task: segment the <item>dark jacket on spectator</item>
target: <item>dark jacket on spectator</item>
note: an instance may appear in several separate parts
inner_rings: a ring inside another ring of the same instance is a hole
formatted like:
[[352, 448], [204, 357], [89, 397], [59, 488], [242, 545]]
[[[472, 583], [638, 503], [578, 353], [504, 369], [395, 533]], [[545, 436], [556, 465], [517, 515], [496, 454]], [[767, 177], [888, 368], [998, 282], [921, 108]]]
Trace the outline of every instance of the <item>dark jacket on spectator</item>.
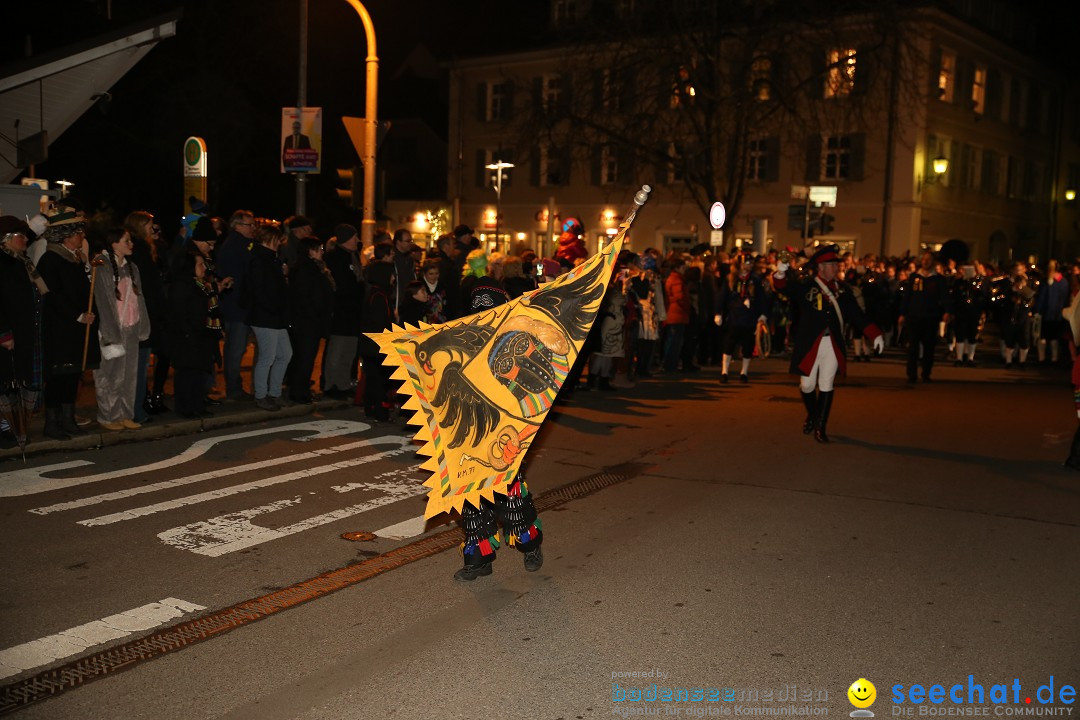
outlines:
[[[58, 243], [50, 243], [37, 268], [50, 291], [44, 297], [44, 324], [43, 328], [44, 360], [47, 367], [51, 367], [53, 372], [79, 374], [82, 369], [82, 358], [87, 326], [78, 322], [78, 317], [87, 311], [90, 288], [90, 282], [82, 261], [77, 259], [71, 252]], [[90, 329], [90, 341], [88, 345], [87, 368], [97, 368], [100, 360], [100, 348], [97, 339], [97, 319]]]
[[234, 281], [233, 287], [221, 294], [221, 305], [223, 320], [235, 322], [246, 322], [248, 311], [242, 304], [243, 293], [250, 262], [249, 245], [253, 242], [232, 229], [226, 237], [224, 243], [217, 251], [217, 275], [222, 278], [232, 277]]
[[292, 268], [288, 280], [288, 309], [290, 325], [295, 332], [324, 338], [330, 335], [332, 324], [331, 319], [334, 308], [334, 293], [328, 278], [305, 251]]
[[364, 304], [365, 286], [360, 274], [360, 262], [357, 254], [338, 245], [325, 255], [325, 262], [334, 279], [333, 304], [331, 334], [342, 336], [356, 336], [360, 333], [362, 309]]
[[194, 277], [173, 277], [169, 286], [169, 327], [170, 333], [169, 358], [175, 367], [209, 372], [213, 372], [217, 332], [207, 328], [209, 294], [200, 287]]
[[39, 333], [42, 299], [30, 278], [23, 260], [0, 252], [0, 341], [14, 340], [14, 348], [10, 351], [0, 347], [0, 386], [9, 386], [14, 381], [27, 386], [40, 386], [40, 377], [35, 378], [35, 355], [40, 356], [41, 340]]
[[286, 329], [288, 322], [288, 289], [282, 266], [275, 252], [262, 245], [257, 244], [252, 247], [250, 262], [246, 279], [245, 297], [247, 298], [247, 322], [250, 326], [272, 329]]

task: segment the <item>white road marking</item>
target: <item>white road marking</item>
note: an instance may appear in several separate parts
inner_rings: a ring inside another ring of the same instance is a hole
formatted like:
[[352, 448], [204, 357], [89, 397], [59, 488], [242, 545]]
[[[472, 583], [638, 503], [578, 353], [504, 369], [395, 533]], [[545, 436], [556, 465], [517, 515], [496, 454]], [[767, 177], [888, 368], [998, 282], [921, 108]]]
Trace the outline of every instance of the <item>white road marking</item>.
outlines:
[[59, 633], [0, 651], [0, 679], [5, 678], [79, 654], [94, 646], [162, 625], [185, 614], [205, 610], [204, 606], [173, 598], [167, 598], [162, 600], [65, 630]]
[[189, 496], [80, 521], [77, 523], [86, 526], [100, 526], [133, 519], [165, 511], [218, 499], [245, 492], [304, 478], [370, 463], [376, 460], [397, 455], [412, 447], [411, 438], [406, 436], [385, 436], [356, 442], [357, 447], [381, 444], [396, 444], [400, 446], [390, 450], [361, 457], [307, 469]]
[[399, 540], [414, 537], [418, 535], [423, 534], [426, 528], [426, 518], [423, 516], [418, 516], [381, 529], [374, 532], [377, 537], [382, 538]]
[[28, 512], [42, 515], [85, 507], [105, 502], [127, 498], [137, 495], [171, 489], [211, 479], [229, 476], [298, 461], [318, 458], [332, 454], [354, 450], [371, 444], [366, 439], [332, 447], [239, 465], [226, 467], [194, 475], [137, 486], [123, 490], [32, 509]]
[[276, 529], [271, 529], [257, 526], [250, 522], [251, 518], [301, 503], [300, 497], [284, 500], [168, 530], [157, 535], [164, 543], [202, 555], [216, 557], [301, 532], [427, 492], [427, 487], [419, 482], [406, 483], [398, 482], [355, 483], [355, 488], [386, 493], [376, 498]]
[[299, 441], [307, 441], [367, 431], [371, 426], [363, 422], [343, 420], [318, 420], [284, 426], [259, 429], [204, 439], [194, 442], [183, 452], [155, 463], [73, 478], [43, 478], [41, 474], [91, 464], [86, 461], [77, 461], [0, 474], [0, 497], [10, 497], [34, 494], [138, 474], [153, 472], [194, 460], [203, 455], [214, 446], [228, 441], [292, 431], [310, 431], [316, 433], [306, 438], [295, 438]]

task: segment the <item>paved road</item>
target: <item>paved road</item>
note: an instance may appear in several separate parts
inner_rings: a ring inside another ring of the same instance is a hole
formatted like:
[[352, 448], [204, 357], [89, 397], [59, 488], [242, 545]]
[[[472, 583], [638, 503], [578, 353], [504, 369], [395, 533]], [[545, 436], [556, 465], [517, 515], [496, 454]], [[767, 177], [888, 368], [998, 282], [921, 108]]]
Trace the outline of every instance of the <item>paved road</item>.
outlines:
[[[891, 714], [891, 686], [961, 682], [971, 674], [988, 686], [1018, 678], [1028, 693], [1054, 675], [1057, 685], [1080, 682], [1080, 628], [1075, 599], [1080, 588], [1080, 477], [1060, 469], [1074, 425], [1066, 374], [941, 367], [932, 385], [906, 386], [895, 360], [856, 366], [837, 397], [828, 448], [801, 435], [798, 395], [780, 360], [757, 363], [752, 384], [719, 386], [715, 372], [649, 382], [612, 394], [580, 393], [547, 423], [532, 461], [529, 484], [539, 493], [611, 468], [635, 468], [629, 480], [544, 514], [547, 561], [541, 573], [525, 574], [516, 555], [502, 552], [494, 575], [465, 586], [448, 579], [458, 563], [452, 552], [442, 553], [22, 710], [25, 717], [270, 718], [364, 718], [388, 716], [467, 718], [608, 716], [631, 707], [617, 693], [655, 681], [675, 687], [804, 688], [819, 694], [803, 705], [837, 716], [851, 710], [843, 690], [860, 676], [878, 684], [877, 715]], [[33, 461], [26, 468], [77, 461], [95, 463], [46, 474], [51, 478], [106, 476], [94, 482], [49, 490], [29, 477], [0, 476], [6, 552], [0, 644], [9, 649], [133, 609], [164, 625], [204, 614], [411, 542], [422, 507], [412, 449], [398, 425], [366, 426], [352, 410]], [[360, 544], [344, 541], [342, 532], [397, 527], [396, 536]], [[690, 702], [665, 706], [684, 715], [725, 705]], [[90, 648], [84, 654], [146, 634], [147, 628]], [[260, 430], [271, 433], [207, 444], [215, 438]], [[634, 678], [626, 673], [660, 670], [665, 678]], [[772, 707], [759, 698], [725, 707]], [[122, 474], [149, 462], [160, 466], [151, 472]]]

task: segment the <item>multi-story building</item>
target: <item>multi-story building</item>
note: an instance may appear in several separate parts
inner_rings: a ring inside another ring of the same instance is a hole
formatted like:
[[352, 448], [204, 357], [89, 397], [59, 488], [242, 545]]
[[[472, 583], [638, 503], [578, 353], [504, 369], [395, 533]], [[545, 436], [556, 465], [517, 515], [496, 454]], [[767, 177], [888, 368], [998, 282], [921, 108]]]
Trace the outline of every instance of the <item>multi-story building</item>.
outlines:
[[[450, 68], [448, 188], [455, 221], [474, 226], [491, 248], [514, 251], [526, 246], [550, 254], [562, 222], [571, 215], [583, 221], [591, 251], [614, 233], [639, 184], [653, 185], [654, 193], [631, 234], [633, 248], [687, 249], [702, 243], [802, 246], [807, 215], [799, 187], [833, 186], [837, 198], [827, 239], [855, 252], [898, 256], [962, 239], [973, 257], [998, 261], [1074, 253], [1079, 243], [1075, 200], [1066, 200], [1066, 192], [1080, 189], [1080, 120], [1075, 99], [1051, 64], [1021, 49], [1032, 47], [1031, 27], [1006, 3], [980, 3], [979, 23], [966, 18], [970, 3], [959, 2], [948, 12], [935, 6], [910, 8], [900, 25], [874, 35], [859, 18], [823, 33], [815, 24], [793, 24], [748, 55], [745, 40], [719, 39], [739, 49], [712, 53], [706, 68], [698, 50], [686, 49], [684, 62], [673, 66], [671, 46], [649, 67], [624, 47], [568, 45], [456, 61]], [[724, 87], [712, 93], [712, 111], [695, 116], [702, 128], [663, 120], [699, 101], [704, 109], [708, 90]], [[722, 240], [711, 232], [706, 211], [713, 200], [726, 202], [730, 209]], [[590, 10], [588, 3], [552, 2], [552, 22], [557, 25]], [[642, 13], [644, 2], [622, 2], [607, 12]], [[647, 51], [666, 39], [654, 31], [635, 41]], [[491, 164], [511, 163], [497, 190]], [[718, 180], [696, 186], [685, 177], [695, 171]], [[755, 114], [741, 114], [735, 102], [756, 104]], [[743, 117], [751, 119], [750, 128], [731, 128]], [[651, 134], [637, 143], [634, 127]], [[616, 115], [633, 121], [604, 124]], [[698, 13], [708, 4], [690, 3]]]

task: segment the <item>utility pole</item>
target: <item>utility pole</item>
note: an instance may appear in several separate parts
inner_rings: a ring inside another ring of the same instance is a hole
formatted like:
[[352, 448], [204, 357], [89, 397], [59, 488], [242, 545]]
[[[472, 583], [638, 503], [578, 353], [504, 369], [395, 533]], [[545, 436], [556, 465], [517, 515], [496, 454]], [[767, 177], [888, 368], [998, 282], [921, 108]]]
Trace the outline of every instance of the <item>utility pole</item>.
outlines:
[[360, 16], [365, 29], [367, 44], [365, 91], [364, 150], [361, 160], [364, 170], [363, 205], [363, 217], [361, 229], [361, 240], [363, 248], [369, 246], [373, 243], [375, 221], [374, 214], [376, 174], [375, 161], [377, 114], [377, 87], [378, 63], [375, 32], [370, 16], [362, 3], [357, 0], [346, 0]]
[[[307, 92], [308, 40], [308, 0], [299, 0], [299, 59], [298, 63], [299, 69], [298, 95], [297, 106], [302, 117], [303, 109], [306, 105]], [[298, 171], [295, 175], [296, 188], [295, 201], [295, 215], [302, 215], [306, 214], [306, 191], [307, 173]]]

